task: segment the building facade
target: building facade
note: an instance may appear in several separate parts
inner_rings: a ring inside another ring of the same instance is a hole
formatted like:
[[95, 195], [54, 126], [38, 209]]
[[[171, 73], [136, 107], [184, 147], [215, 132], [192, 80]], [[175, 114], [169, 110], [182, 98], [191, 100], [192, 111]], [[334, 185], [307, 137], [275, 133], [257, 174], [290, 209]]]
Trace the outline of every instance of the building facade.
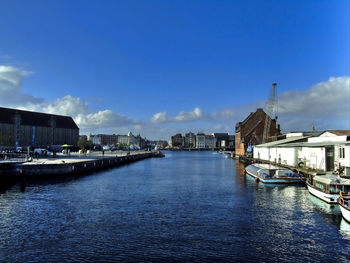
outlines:
[[196, 148], [200, 149], [205, 148], [205, 134], [203, 133], [197, 133], [196, 138]]
[[281, 136], [281, 131], [276, 119], [272, 119], [259, 107], [256, 112], [252, 113], [242, 122], [236, 123], [235, 136], [235, 153], [242, 156], [247, 154], [248, 147], [251, 145], [255, 145], [260, 144], [264, 142], [264, 130], [267, 130], [267, 137], [268, 141], [272, 141], [274, 137]]
[[169, 143], [170, 147], [178, 147], [180, 148], [184, 146], [184, 138], [181, 133], [179, 133], [173, 136], [171, 136], [170, 141]]
[[98, 145], [116, 145], [118, 142], [118, 135], [112, 134], [114, 135], [101, 134], [97, 134], [95, 135], [90, 135], [89, 134], [88, 139], [92, 141], [93, 144]]
[[187, 148], [195, 148], [196, 146], [196, 135], [194, 133], [190, 132], [185, 134], [184, 143], [184, 147]]
[[205, 148], [210, 149], [214, 149], [216, 146], [216, 138], [212, 135], [205, 135]]
[[346, 130], [341, 131], [326, 131], [317, 136], [296, 136], [290, 137], [287, 133], [287, 138], [285, 139], [258, 145], [254, 147], [254, 158], [296, 167], [296, 166], [330, 172], [337, 171], [348, 176], [350, 175], [350, 131]]
[[58, 115], [27, 111], [15, 109], [4, 108], [0, 107], [0, 146], [5, 147], [10, 147], [47, 146], [68, 144], [76, 146], [79, 138], [79, 128], [71, 117]]

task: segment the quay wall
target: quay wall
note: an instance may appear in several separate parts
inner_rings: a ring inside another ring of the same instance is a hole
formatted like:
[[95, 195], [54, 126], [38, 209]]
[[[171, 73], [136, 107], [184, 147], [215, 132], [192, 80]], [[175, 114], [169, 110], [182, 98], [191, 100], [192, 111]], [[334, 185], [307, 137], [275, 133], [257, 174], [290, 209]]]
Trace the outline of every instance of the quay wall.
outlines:
[[110, 156], [98, 157], [87, 159], [75, 159], [71, 161], [62, 161], [62, 163], [25, 163], [19, 164], [15, 166], [10, 170], [8, 169], [2, 173], [0, 171], [1, 178], [6, 179], [17, 179], [25, 177], [33, 177], [59, 175], [67, 175], [87, 173], [94, 171], [108, 168], [115, 167], [129, 163], [136, 162], [136, 161], [154, 157], [163, 157], [158, 153], [150, 152], [136, 154], [123, 156]]

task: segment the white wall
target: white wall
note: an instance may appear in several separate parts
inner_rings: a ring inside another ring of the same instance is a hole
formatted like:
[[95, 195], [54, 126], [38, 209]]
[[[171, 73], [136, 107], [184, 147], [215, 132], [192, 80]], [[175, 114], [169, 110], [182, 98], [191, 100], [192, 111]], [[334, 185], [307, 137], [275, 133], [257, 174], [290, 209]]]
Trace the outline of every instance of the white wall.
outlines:
[[296, 166], [297, 164], [296, 148], [286, 147], [287, 148], [279, 147], [273, 147], [269, 148], [261, 147], [255, 147], [253, 153], [253, 157], [259, 159], [274, 162], [279, 162], [279, 160], [281, 164], [291, 165], [292, 166]]
[[268, 161], [269, 159], [269, 150], [268, 148], [258, 147], [254, 147], [253, 150], [253, 156], [254, 158]]
[[349, 167], [350, 169], [350, 146], [345, 146], [345, 155], [344, 166]]
[[301, 152], [300, 150], [298, 158], [302, 159], [302, 162], [303, 160], [305, 166], [316, 169], [326, 170], [326, 161], [325, 148], [323, 147], [302, 147]]

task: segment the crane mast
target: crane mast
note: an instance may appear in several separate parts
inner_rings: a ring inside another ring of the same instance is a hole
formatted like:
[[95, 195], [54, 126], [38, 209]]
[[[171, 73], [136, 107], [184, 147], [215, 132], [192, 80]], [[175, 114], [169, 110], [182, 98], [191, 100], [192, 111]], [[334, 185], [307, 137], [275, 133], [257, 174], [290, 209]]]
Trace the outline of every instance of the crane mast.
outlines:
[[270, 135], [270, 130], [271, 126], [272, 118], [275, 118], [276, 120], [276, 129], [277, 127], [278, 109], [277, 104], [277, 100], [276, 91], [277, 83], [273, 83], [272, 86], [269, 99], [268, 100], [266, 104], [266, 114], [267, 114], [265, 118], [263, 136], [263, 143], [266, 143], [268, 138]]

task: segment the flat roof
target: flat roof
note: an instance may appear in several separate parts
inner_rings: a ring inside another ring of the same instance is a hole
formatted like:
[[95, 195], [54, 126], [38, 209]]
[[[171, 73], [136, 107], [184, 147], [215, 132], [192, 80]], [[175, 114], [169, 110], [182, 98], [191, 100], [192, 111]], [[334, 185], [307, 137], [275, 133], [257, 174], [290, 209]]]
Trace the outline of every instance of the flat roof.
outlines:
[[350, 145], [350, 141], [332, 142], [334, 141], [329, 142], [329, 141], [327, 142], [318, 142], [312, 143], [306, 142], [294, 143], [283, 145], [277, 146], [280, 147], [322, 147], [338, 145]]
[[315, 176], [313, 179], [319, 182], [327, 184], [338, 185], [350, 185], [350, 181], [349, 179], [345, 179], [334, 175], [323, 175], [321, 176]]
[[283, 145], [288, 144], [288, 145], [294, 142], [305, 139], [305, 140], [312, 136], [296, 136], [294, 137], [289, 137], [285, 139], [275, 141], [267, 143], [256, 145], [253, 147], [267, 147]]

